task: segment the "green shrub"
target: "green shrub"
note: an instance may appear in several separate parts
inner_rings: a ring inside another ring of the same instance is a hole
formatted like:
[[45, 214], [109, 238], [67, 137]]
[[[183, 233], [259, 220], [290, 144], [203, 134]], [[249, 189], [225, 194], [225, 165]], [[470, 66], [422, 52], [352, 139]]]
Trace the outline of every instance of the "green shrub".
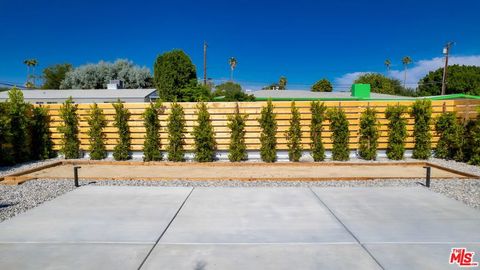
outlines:
[[407, 121], [403, 115], [406, 111], [406, 107], [400, 105], [392, 106], [388, 105], [385, 112], [385, 116], [389, 122], [388, 125], [388, 144], [386, 153], [388, 158], [394, 160], [399, 160], [403, 159], [405, 150], [405, 140], [407, 136], [407, 131], [406, 127]]
[[214, 136], [214, 132], [212, 124], [210, 119], [210, 115], [208, 111], [206, 103], [202, 102], [197, 105], [197, 126], [195, 126], [192, 134], [194, 137], [195, 145], [194, 152], [195, 156], [195, 160], [199, 162], [210, 162], [214, 160], [215, 156], [216, 146]]
[[11, 131], [10, 122], [10, 118], [8, 114], [7, 103], [0, 103], [0, 165], [8, 165], [14, 163], [13, 155], [13, 151], [11, 143], [12, 138]]
[[362, 114], [360, 118], [359, 156], [366, 160], [375, 160], [377, 155], [377, 151], [379, 134], [379, 129], [378, 131], [379, 123], [376, 114], [376, 110], [372, 108], [368, 107]]
[[480, 165], [480, 110], [478, 116], [477, 114], [477, 119], [469, 121], [466, 126], [465, 131], [465, 159], [469, 164], [476, 165]]
[[435, 122], [435, 130], [439, 137], [439, 140], [436, 147], [435, 152], [435, 157], [445, 159], [454, 159], [458, 161], [463, 161], [463, 147], [462, 143], [463, 139], [463, 127], [457, 119], [457, 114], [454, 112], [446, 112], [439, 116], [438, 116]]
[[325, 115], [326, 107], [324, 104], [317, 101], [312, 101], [310, 111], [311, 109], [311, 121], [310, 130], [311, 146], [312, 156], [315, 162], [325, 160], [325, 151], [324, 146], [322, 142], [323, 121], [325, 120]]
[[237, 162], [247, 160], [247, 151], [245, 141], [245, 132], [246, 120], [249, 116], [245, 114], [240, 114], [238, 104], [237, 102], [235, 113], [234, 115], [229, 115], [228, 120], [228, 126], [230, 130], [230, 137], [229, 152], [228, 157], [231, 162]]
[[271, 100], [267, 101], [267, 106], [262, 108], [261, 115], [260, 119], [258, 120], [261, 128], [260, 140], [261, 144], [260, 155], [261, 153], [261, 159], [265, 162], [276, 162], [276, 137], [277, 130], [276, 115], [273, 111], [274, 107]]
[[87, 121], [90, 128], [88, 132], [89, 139], [89, 143], [90, 159], [95, 160], [99, 160], [103, 159], [107, 157], [107, 153], [106, 149], [105, 142], [106, 137], [104, 131], [103, 131], [107, 124], [102, 108], [101, 110], [95, 102], [90, 108], [89, 115]]
[[24, 102], [23, 93], [18, 89], [14, 88], [8, 92], [8, 97], [7, 103], [8, 115], [10, 119], [10, 130], [12, 137], [11, 143], [13, 150], [13, 159], [16, 163], [28, 161], [31, 157], [31, 142], [30, 129], [32, 113], [31, 106], [30, 104]]
[[113, 104], [114, 110], [115, 108], [116, 113], [114, 121], [114, 126], [117, 128], [119, 137], [117, 144], [114, 148], [113, 156], [115, 160], [127, 160], [131, 158], [130, 151], [131, 143], [131, 139], [129, 127], [128, 123], [130, 116], [129, 112], [119, 100], [117, 103]]
[[80, 157], [80, 142], [78, 137], [79, 129], [78, 124], [77, 105], [74, 104], [71, 97], [67, 99], [60, 109], [60, 115], [64, 123], [57, 129], [62, 133], [62, 144], [61, 153], [63, 153], [66, 159], [75, 159]]
[[290, 161], [298, 162], [300, 159], [302, 154], [301, 135], [302, 135], [300, 121], [301, 116], [298, 109], [295, 105], [295, 102], [291, 102], [291, 115], [290, 126], [286, 134], [288, 148], [289, 158]]
[[144, 153], [144, 161], [157, 161], [162, 160], [162, 154], [160, 150], [160, 121], [158, 117], [162, 110], [162, 104], [159, 102], [155, 103], [150, 103], [149, 107], [145, 109], [145, 111], [143, 115], [146, 132], [143, 151]]
[[431, 155], [431, 141], [430, 124], [432, 116], [432, 108], [430, 100], [422, 99], [424, 100], [417, 100], [412, 106], [410, 114], [415, 120], [413, 133], [415, 145], [413, 150], [412, 157], [416, 159], [428, 159]]
[[175, 102], [171, 106], [171, 112], [168, 118], [168, 127], [167, 125], [168, 133], [168, 139], [169, 143], [167, 148], [168, 160], [178, 162], [184, 161], [184, 150], [183, 146], [184, 142], [185, 125], [184, 112], [182, 106]]
[[44, 107], [35, 107], [32, 111], [32, 124], [31, 128], [32, 136], [31, 134], [32, 142], [32, 158], [34, 159], [41, 160], [55, 157], [57, 155], [53, 150], [53, 143], [51, 139], [51, 134], [49, 129], [50, 117], [48, 114], [48, 109]]
[[332, 160], [344, 161], [349, 160], [349, 124], [344, 110], [340, 108], [335, 108], [328, 109], [327, 113], [327, 117], [330, 122], [330, 131], [332, 132], [331, 139], [333, 144], [332, 153]]

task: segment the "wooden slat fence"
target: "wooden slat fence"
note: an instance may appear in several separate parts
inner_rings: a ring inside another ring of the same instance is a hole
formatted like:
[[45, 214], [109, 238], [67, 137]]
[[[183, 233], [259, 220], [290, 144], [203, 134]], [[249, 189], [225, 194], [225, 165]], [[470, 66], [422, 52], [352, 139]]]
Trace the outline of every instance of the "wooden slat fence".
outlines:
[[[350, 125], [350, 149], [356, 149], [358, 145], [359, 117], [367, 106], [373, 107], [377, 110], [380, 123], [379, 149], [385, 149], [387, 145], [387, 122], [384, 112], [388, 105], [401, 105], [410, 106], [414, 101], [324, 101], [328, 108], [341, 106], [345, 111]], [[215, 136], [218, 150], [227, 150], [229, 142], [228, 115], [234, 114], [236, 106], [236, 102], [210, 102], [208, 106], [215, 132]], [[238, 102], [239, 112], [248, 114], [246, 133], [246, 142], [248, 150], [260, 150], [260, 127], [258, 121], [262, 107], [266, 105], [266, 102]], [[480, 100], [447, 100], [443, 101], [432, 101], [433, 118], [445, 111], [457, 111], [460, 118], [469, 119], [476, 117], [476, 109], [480, 104]], [[145, 133], [142, 114], [149, 103], [126, 103], [125, 107], [129, 109], [131, 116], [129, 123], [132, 139], [132, 151], [142, 151]], [[290, 111], [290, 102], [281, 102], [274, 102], [276, 116], [278, 127], [277, 138], [278, 150], [287, 150], [287, 142], [284, 135], [288, 129], [291, 116]], [[297, 101], [296, 105], [301, 113], [302, 141], [304, 150], [310, 149], [310, 140], [309, 136], [311, 116], [309, 101]], [[104, 110], [108, 124], [105, 130], [107, 150], [113, 150], [118, 138], [113, 122], [115, 111], [112, 104], [105, 103], [98, 106]], [[193, 146], [193, 137], [191, 133], [196, 123], [196, 103], [180, 103], [184, 109], [186, 122], [185, 149], [191, 150]], [[80, 120], [80, 137], [82, 150], [89, 150], [87, 132], [89, 128], [87, 121], [88, 114], [91, 104], [78, 104], [78, 112]], [[60, 148], [62, 134], [58, 132], [57, 127], [61, 125], [62, 120], [59, 115], [60, 104], [51, 104], [49, 112], [52, 121], [50, 127], [56, 150]], [[165, 111], [159, 118], [161, 122], [161, 139], [162, 149], [166, 148], [168, 137], [166, 128], [168, 115], [170, 111], [170, 103], [164, 103]], [[413, 119], [407, 112], [408, 124], [407, 128], [409, 135], [406, 141], [406, 148], [413, 148]], [[326, 149], [331, 149], [332, 145], [330, 137], [329, 122], [325, 120], [322, 138]], [[432, 126], [433, 144], [435, 145], [438, 139]]]

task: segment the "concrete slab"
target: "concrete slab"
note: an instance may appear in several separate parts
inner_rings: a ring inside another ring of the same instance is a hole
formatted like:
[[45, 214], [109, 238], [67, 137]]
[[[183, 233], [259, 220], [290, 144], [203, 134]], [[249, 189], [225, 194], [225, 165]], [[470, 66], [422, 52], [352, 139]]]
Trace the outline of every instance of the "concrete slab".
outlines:
[[399, 270], [410, 269], [434, 269], [438, 270], [445, 269], [460, 269], [459, 264], [449, 264], [450, 253], [452, 248], [457, 247], [463, 247], [468, 249], [466, 250], [475, 252], [474, 261], [480, 262], [480, 244], [460, 244], [450, 243], [448, 244], [367, 244], [365, 245], [370, 252], [379, 262], [385, 269]]
[[143, 260], [147, 255], [152, 246], [151, 244], [70, 244], [54, 244], [10, 243], [8, 244], [0, 244], [0, 268], [5, 269], [42, 270], [65, 269], [87, 270], [94, 269], [137, 269]]
[[334, 270], [349, 269], [381, 269], [371, 257], [357, 244], [235, 244], [158, 244], [141, 269], [198, 269], [218, 270], [229, 269], [233, 270], [248, 269], [280, 270], [303, 269], [330, 269]]
[[171, 220], [192, 189], [190, 188], [127, 187], [101, 187], [85, 186], [46, 203], [14, 218], [0, 224], [0, 242], [33, 242], [56, 243], [107, 242], [124, 242], [151, 243], [155, 242]]
[[166, 233], [161, 239], [161, 243], [300, 243], [333, 242], [354, 243], [356, 241], [319, 201], [309, 188], [196, 188]]
[[320, 198], [332, 211], [352, 232], [362, 243], [377, 242], [480, 242], [480, 231], [475, 228], [480, 228], [480, 211], [467, 207], [459, 202], [421, 187], [405, 188], [390, 187], [386, 188], [312, 188]]

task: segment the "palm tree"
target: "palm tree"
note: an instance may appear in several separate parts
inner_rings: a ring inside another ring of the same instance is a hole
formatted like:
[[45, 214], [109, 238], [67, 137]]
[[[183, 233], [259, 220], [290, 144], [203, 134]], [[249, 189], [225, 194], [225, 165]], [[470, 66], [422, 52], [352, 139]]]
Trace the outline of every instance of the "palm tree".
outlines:
[[402, 58], [402, 63], [404, 66], [404, 89], [406, 86], [407, 73], [408, 63], [409, 65], [412, 61], [412, 60], [409, 56], [406, 56]]
[[237, 62], [236, 58], [232, 57], [229, 60], [229, 64], [231, 69], [230, 80], [233, 81], [233, 72], [236, 67], [237, 63]]
[[390, 70], [391, 63], [390, 59], [386, 59], [384, 63], [384, 65], [385, 65], [387, 69], [387, 74]]
[[[38, 64], [38, 61], [35, 59], [27, 59], [23, 62], [26, 66], [27, 64], [27, 80], [26, 85], [33, 86], [34, 88], [35, 84], [35, 68]], [[32, 75], [30, 72], [30, 68], [32, 68]], [[33, 79], [33, 82], [30, 80]]]

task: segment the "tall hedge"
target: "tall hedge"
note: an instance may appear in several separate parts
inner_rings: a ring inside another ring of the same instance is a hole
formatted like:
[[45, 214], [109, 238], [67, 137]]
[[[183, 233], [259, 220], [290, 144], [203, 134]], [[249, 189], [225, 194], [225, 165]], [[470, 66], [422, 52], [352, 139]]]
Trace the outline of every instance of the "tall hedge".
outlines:
[[228, 127], [230, 130], [230, 137], [229, 152], [228, 157], [231, 162], [237, 162], [247, 160], [247, 151], [245, 141], [245, 132], [246, 120], [248, 117], [248, 115], [239, 113], [238, 102], [236, 105], [235, 115], [228, 115]]
[[405, 148], [405, 140], [407, 136], [407, 127], [406, 129], [407, 121], [404, 115], [406, 111], [406, 106], [396, 105], [394, 106], [388, 105], [385, 112], [385, 116], [389, 122], [388, 123], [388, 144], [386, 153], [388, 158], [394, 160], [400, 160], [404, 158]]
[[35, 159], [40, 160], [52, 158], [56, 156], [56, 154], [53, 150], [53, 143], [51, 139], [51, 134], [49, 128], [50, 118], [48, 114], [48, 108], [42, 107], [35, 107], [32, 111], [31, 133], [32, 143], [32, 158]]
[[119, 100], [118, 102], [113, 104], [116, 113], [114, 120], [114, 125], [117, 129], [118, 134], [119, 138], [117, 144], [114, 148], [113, 156], [115, 160], [127, 160], [131, 158], [130, 150], [131, 146], [131, 137], [128, 122], [130, 115], [129, 111], [124, 106]]
[[107, 157], [107, 153], [105, 143], [106, 135], [105, 137], [104, 129], [107, 123], [102, 109], [98, 107], [98, 106], [95, 102], [91, 107], [90, 105], [89, 117], [87, 118], [87, 122], [90, 127], [88, 133], [89, 139], [89, 143], [90, 159], [95, 160], [99, 160], [103, 159]]
[[349, 124], [344, 110], [340, 108], [335, 107], [327, 110], [327, 117], [330, 122], [330, 131], [332, 132], [331, 139], [333, 144], [332, 153], [332, 160], [343, 161], [349, 160]]
[[161, 112], [162, 108], [162, 104], [159, 102], [153, 103], [151, 102], [149, 107], [146, 108], [143, 114], [144, 124], [146, 131], [143, 150], [144, 154], [144, 161], [157, 161], [162, 160], [162, 154], [160, 150], [160, 121], [158, 117]]
[[379, 122], [377, 118], [375, 108], [367, 107], [360, 117], [359, 155], [362, 159], [369, 160], [375, 160], [377, 155], [378, 140], [379, 136], [379, 132], [378, 128], [379, 126]]
[[185, 134], [185, 120], [183, 108], [182, 106], [175, 102], [171, 106], [171, 111], [168, 117], [168, 123], [167, 127], [168, 133], [168, 139], [169, 143], [167, 147], [168, 160], [178, 162], [184, 161], [184, 147], [183, 149]]
[[300, 159], [302, 154], [301, 135], [301, 128], [300, 121], [301, 117], [298, 109], [295, 105], [295, 102], [291, 102], [291, 115], [290, 126], [286, 134], [288, 150], [289, 158], [290, 161], [298, 162]]
[[18, 89], [14, 88], [7, 93], [9, 97], [7, 101], [8, 116], [10, 119], [10, 130], [12, 137], [11, 144], [14, 151], [13, 154], [13, 160], [17, 163], [27, 161], [31, 159], [31, 144], [30, 127], [32, 114], [31, 105], [24, 101], [23, 93]]
[[476, 165], [480, 165], [480, 111], [479, 111], [475, 120], [470, 120], [467, 124], [465, 130], [465, 146], [464, 150], [465, 154], [465, 159], [469, 164]]
[[438, 143], [434, 152], [436, 158], [449, 159], [454, 159], [458, 161], [463, 161], [463, 144], [462, 146], [463, 138], [463, 128], [462, 124], [458, 121], [456, 112], [446, 112], [436, 118], [435, 125], [435, 130], [439, 137]]
[[76, 104], [73, 103], [73, 99], [71, 97], [66, 100], [60, 109], [60, 115], [64, 123], [57, 129], [62, 133], [62, 144], [61, 153], [63, 153], [66, 159], [75, 159], [80, 157], [80, 143], [78, 135], [79, 131], [79, 122], [77, 112], [78, 109]]
[[206, 103], [200, 102], [197, 106], [197, 124], [194, 128], [193, 132], [194, 140], [195, 144], [194, 149], [195, 160], [199, 162], [210, 162], [214, 160], [215, 156], [216, 146], [213, 127], [210, 119], [210, 115], [208, 111]]
[[0, 165], [8, 165], [14, 163], [13, 156], [13, 151], [11, 143], [12, 138], [11, 134], [10, 121], [10, 116], [9, 118], [7, 103], [0, 102]]
[[410, 113], [411, 117], [413, 117], [415, 121], [413, 134], [414, 138], [414, 147], [412, 157], [416, 159], [428, 159], [431, 155], [431, 139], [430, 126], [432, 115], [432, 110], [431, 101], [426, 99], [417, 100], [412, 106]]
[[310, 109], [311, 111], [311, 123], [310, 128], [311, 148], [312, 156], [315, 162], [325, 160], [325, 149], [322, 140], [323, 122], [325, 119], [326, 106], [318, 101], [312, 101]]
[[261, 145], [260, 151], [261, 159], [265, 162], [276, 162], [276, 138], [277, 128], [276, 115], [273, 111], [274, 107], [271, 100], [267, 101], [267, 106], [262, 107], [261, 116], [259, 120], [258, 119], [261, 129], [260, 139]]

